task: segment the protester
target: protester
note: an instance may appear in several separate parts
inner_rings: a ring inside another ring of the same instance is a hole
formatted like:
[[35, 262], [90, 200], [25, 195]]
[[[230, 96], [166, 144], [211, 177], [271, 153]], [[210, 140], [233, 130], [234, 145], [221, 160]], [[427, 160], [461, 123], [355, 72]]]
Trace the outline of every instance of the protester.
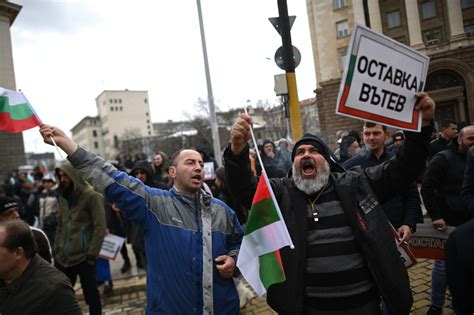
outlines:
[[281, 138], [278, 142], [278, 151], [281, 159], [283, 163], [284, 171], [285, 174], [290, 170], [291, 166], [291, 151], [289, 148], [289, 141], [285, 138]]
[[360, 147], [358, 141], [352, 136], [347, 135], [342, 138], [341, 141], [339, 148], [339, 162], [342, 163], [357, 155], [360, 151]]
[[[270, 178], [277, 178], [282, 177], [286, 175], [285, 168], [282, 160], [279, 155], [275, 150], [275, 144], [270, 140], [266, 139], [263, 143], [261, 159], [267, 175]], [[257, 162], [257, 174], [260, 174], [262, 170], [262, 166]]]
[[[474, 239], [474, 220], [470, 220], [455, 229], [449, 237], [446, 247], [446, 275], [448, 284], [452, 299], [454, 311], [459, 315], [470, 315], [474, 314]], [[474, 145], [467, 152], [466, 163], [462, 188], [462, 198], [466, 207], [471, 214], [471, 218], [474, 218]]]
[[54, 241], [56, 233], [57, 225], [57, 217], [59, 206], [59, 197], [56, 190], [56, 180], [54, 176], [50, 174], [44, 176], [42, 180], [44, 188], [39, 196], [39, 215], [40, 227], [44, 232], [47, 236], [50, 243], [53, 248], [54, 246]]
[[232, 277], [236, 271], [235, 264], [243, 233], [242, 229], [234, 212], [223, 203], [213, 198], [201, 190], [204, 174], [202, 156], [195, 150], [182, 150], [175, 153], [171, 159], [169, 173], [174, 183], [173, 188], [168, 191], [148, 187], [136, 179], [116, 169], [101, 158], [79, 147], [58, 128], [42, 124], [40, 131], [45, 142], [52, 145], [51, 137], [68, 155], [68, 160], [100, 189], [104, 190], [107, 200], [114, 202], [129, 219], [139, 224], [144, 232], [148, 264], [147, 273], [147, 314], [165, 313], [174, 314], [208, 313], [215, 314], [239, 314], [239, 300]]
[[[0, 222], [4, 222], [14, 220], [20, 219], [19, 213], [19, 209], [20, 205], [16, 200], [8, 197], [0, 197]], [[40, 257], [41, 257], [50, 264], [52, 262], [51, 247], [46, 235], [42, 230], [32, 227], [31, 228], [37, 244], [37, 251]]]
[[82, 314], [76, 298], [74, 290], [66, 276], [37, 255], [37, 246], [32, 232], [26, 223], [19, 220], [0, 221], [0, 315], [55, 315], [66, 314], [71, 315]]
[[[408, 314], [413, 302], [407, 272], [396, 248], [394, 239], [381, 205], [404, 187], [413, 181], [418, 170], [424, 165], [428, 152], [428, 144], [431, 133], [435, 105], [426, 93], [417, 93], [420, 99], [417, 105], [421, 109], [422, 133], [407, 133], [405, 145], [396, 158], [386, 163], [360, 171], [344, 172], [333, 160], [330, 150], [322, 140], [313, 135], [307, 134], [297, 141], [292, 152], [292, 178], [271, 179], [270, 182], [290, 235], [295, 243], [294, 250], [287, 247], [280, 250], [286, 281], [270, 286], [267, 292], [267, 302], [277, 312], [283, 314], [340, 314], [367, 315], [380, 313], [380, 295], [392, 313], [399, 315]], [[250, 206], [257, 183], [248, 166], [248, 143], [251, 117], [242, 113], [231, 130], [231, 143], [224, 153], [226, 173], [231, 191], [238, 196], [244, 205]]]
[[82, 290], [91, 315], [101, 314], [101, 302], [96, 283], [96, 260], [100, 251], [102, 243], [106, 233], [106, 226], [103, 197], [90, 186], [71, 165], [68, 161], [64, 161], [55, 171], [60, 183], [58, 188], [59, 198], [58, 224], [54, 249], [55, 267], [64, 272], [74, 287], [78, 274], [80, 279]]
[[154, 177], [154, 179], [156, 182], [164, 184], [166, 188], [171, 188], [171, 185], [170, 180], [167, 173], [167, 170], [169, 166], [169, 161], [168, 157], [164, 152], [158, 151], [155, 155], [153, 159], [153, 163], [152, 165]]
[[[469, 210], [463, 203], [461, 197], [461, 189], [463, 182], [466, 160], [466, 153], [468, 149], [474, 145], [474, 126], [467, 126], [461, 130], [458, 136], [454, 138], [448, 146], [448, 149], [435, 154], [430, 161], [425, 173], [421, 189], [421, 194], [423, 198], [424, 204], [435, 228], [441, 231], [445, 231], [447, 226], [458, 226], [466, 222], [471, 219], [471, 214]], [[432, 274], [431, 305], [427, 314], [432, 315], [441, 314], [445, 301], [446, 280], [444, 262], [437, 259], [433, 266]]]
[[455, 137], [458, 131], [458, 126], [456, 122], [452, 120], [441, 120], [441, 130], [438, 138], [430, 143], [430, 158], [437, 153], [442, 151], [448, 149], [448, 145], [451, 140]]
[[[388, 219], [400, 235], [400, 242], [408, 241], [411, 235], [416, 229], [417, 221], [422, 217], [419, 194], [414, 182], [403, 188], [400, 194], [396, 194], [382, 205]], [[386, 126], [369, 122], [364, 122], [362, 134], [365, 146], [365, 150], [344, 163], [344, 168], [349, 169], [359, 166], [363, 169], [382, 164], [391, 159], [395, 156], [396, 152], [391, 151], [385, 147], [386, 140], [389, 135]]]

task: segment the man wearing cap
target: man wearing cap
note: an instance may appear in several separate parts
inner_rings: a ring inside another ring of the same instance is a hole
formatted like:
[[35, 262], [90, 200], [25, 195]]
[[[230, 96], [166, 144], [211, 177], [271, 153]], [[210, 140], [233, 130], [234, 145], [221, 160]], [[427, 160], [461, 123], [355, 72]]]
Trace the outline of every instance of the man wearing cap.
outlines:
[[[413, 303], [407, 272], [396, 248], [394, 239], [383, 211], [381, 204], [414, 180], [417, 171], [423, 167], [427, 156], [435, 104], [426, 93], [419, 93], [417, 107], [422, 111], [422, 133], [407, 133], [405, 145], [394, 160], [363, 170], [345, 172], [338, 166], [325, 143], [320, 138], [307, 133], [295, 145], [292, 152], [292, 178], [271, 178], [270, 182], [289, 232], [296, 249], [283, 248], [280, 252], [287, 281], [269, 286], [267, 294], [267, 303], [280, 314], [342, 314], [363, 315], [380, 314], [380, 296], [393, 314], [408, 314]], [[249, 170], [248, 145], [246, 141], [250, 139], [251, 117], [243, 113], [233, 126], [231, 133], [231, 143], [224, 153], [227, 179], [231, 190], [245, 206], [249, 207], [258, 181]]]
[[[7, 197], [0, 197], [0, 222], [5, 222], [20, 219], [19, 210], [20, 205], [15, 199]], [[49, 263], [52, 263], [51, 247], [46, 235], [42, 230], [32, 227], [31, 228], [37, 244], [37, 251], [40, 256]]]

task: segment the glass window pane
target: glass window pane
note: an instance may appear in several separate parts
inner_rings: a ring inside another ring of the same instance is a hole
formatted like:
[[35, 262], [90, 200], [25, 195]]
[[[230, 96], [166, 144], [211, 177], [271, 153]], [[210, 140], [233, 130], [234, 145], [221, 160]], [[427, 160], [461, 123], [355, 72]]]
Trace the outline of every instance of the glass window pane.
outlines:
[[432, 1], [425, 2], [421, 4], [422, 14], [422, 19], [426, 19], [431, 18], [436, 16], [436, 13], [435, 4], [434, 0], [430, 0]]
[[474, 0], [462, 0], [461, 3], [462, 9], [466, 9], [469, 8], [474, 7]]
[[347, 0], [333, 0], [333, 4], [335, 9], [339, 9], [347, 6], [346, 1]]
[[344, 21], [336, 23], [337, 33], [337, 37], [339, 38], [344, 37], [349, 35], [348, 26], [348, 25], [347, 21]]
[[387, 16], [388, 28], [392, 28], [397, 27], [401, 25], [400, 18], [400, 12], [398, 9], [397, 11], [391, 12], [387, 14]]

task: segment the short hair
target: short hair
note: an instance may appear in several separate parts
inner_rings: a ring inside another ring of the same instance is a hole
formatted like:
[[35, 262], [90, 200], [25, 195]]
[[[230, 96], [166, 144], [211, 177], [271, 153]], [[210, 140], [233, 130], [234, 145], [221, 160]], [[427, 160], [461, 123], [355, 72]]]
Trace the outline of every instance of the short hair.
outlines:
[[443, 119], [441, 122], [441, 128], [449, 128], [451, 124], [453, 124], [457, 126], [458, 125], [456, 121], [447, 119]]
[[37, 244], [34, 236], [32, 231], [28, 225], [24, 221], [20, 220], [11, 220], [9, 221], [1, 222], [0, 227], [4, 228], [6, 232], [6, 236], [2, 245], [6, 248], [11, 252], [14, 252], [17, 248], [22, 247], [24, 251], [24, 255], [27, 259], [31, 259], [37, 252]]
[[174, 153], [173, 154], [170, 159], [170, 166], [176, 166], [177, 164], [177, 160], [180, 154], [184, 149], [181, 149], [179, 150]]
[[372, 128], [376, 126], [376, 125], [380, 125], [385, 133], [387, 130], [387, 126], [385, 125], [375, 123], [367, 121], [364, 121], [363, 126], [365, 128]]

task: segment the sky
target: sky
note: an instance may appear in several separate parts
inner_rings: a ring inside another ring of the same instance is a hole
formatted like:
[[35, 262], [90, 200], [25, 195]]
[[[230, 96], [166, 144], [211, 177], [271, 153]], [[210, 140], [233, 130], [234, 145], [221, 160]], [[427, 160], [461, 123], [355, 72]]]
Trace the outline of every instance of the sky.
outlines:
[[[207, 92], [196, 0], [136, 0], [132, 1], [114, 0], [16, 0], [10, 1], [24, 6], [11, 29], [16, 85], [27, 97], [44, 123], [56, 126], [67, 132], [84, 117], [97, 115], [95, 99], [103, 90], [148, 90], [152, 122], [186, 119], [185, 113], [193, 114], [198, 98], [207, 99]], [[274, 91], [274, 75], [285, 72], [276, 66], [274, 59], [275, 52], [281, 45], [281, 38], [267, 18], [278, 16], [277, 0], [201, 0], [213, 94], [217, 109], [224, 110], [245, 106], [248, 99], [253, 106], [260, 100], [279, 103]], [[313, 97], [316, 84], [305, 0], [288, 0], [288, 13], [297, 17], [292, 29], [292, 43], [301, 51], [302, 59], [296, 70], [299, 100]], [[44, 144], [37, 128], [24, 132], [25, 151], [30, 152], [52, 152], [52, 148]]]

